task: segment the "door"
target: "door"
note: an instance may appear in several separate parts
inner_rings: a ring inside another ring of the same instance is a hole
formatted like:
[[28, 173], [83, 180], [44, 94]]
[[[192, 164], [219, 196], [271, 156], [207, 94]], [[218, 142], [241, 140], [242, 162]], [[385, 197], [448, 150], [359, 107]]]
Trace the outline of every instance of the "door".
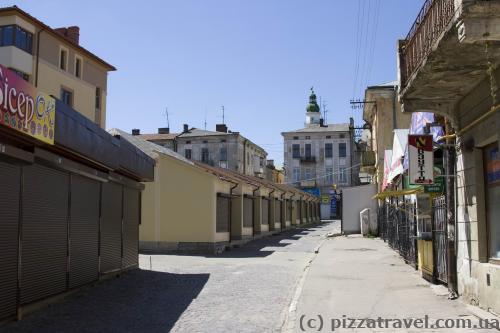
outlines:
[[244, 197], [243, 200], [244, 200], [243, 205], [243, 227], [245, 227], [249, 228], [253, 227], [253, 199], [248, 197]]
[[140, 191], [133, 189], [124, 187], [123, 198], [123, 268], [132, 267], [138, 265], [138, 251], [139, 231], [140, 209]]
[[486, 216], [489, 239], [488, 238], [489, 246], [489, 258], [492, 263], [499, 264], [500, 262], [500, 205], [498, 204], [500, 201], [500, 159], [499, 146], [498, 141], [492, 144], [487, 146], [483, 149], [483, 155], [486, 205]]
[[262, 198], [262, 224], [264, 225], [268, 225], [269, 223], [269, 199], [265, 198]]
[[447, 238], [446, 240], [447, 229], [446, 196], [440, 195], [433, 199], [433, 248], [435, 267], [434, 265], [436, 278], [443, 283], [447, 283]]
[[21, 171], [19, 166], [0, 161], [0, 228], [0, 321], [4, 318], [16, 315], [17, 291], [17, 286], [18, 250], [19, 205], [20, 197]]
[[230, 199], [231, 198], [219, 195], [217, 196], [216, 225], [216, 232], [229, 232], [230, 216]]
[[112, 182], [102, 183], [101, 221], [101, 233], [100, 256], [100, 273], [106, 273], [121, 269], [122, 265], [122, 200], [123, 190], [121, 185]]
[[26, 304], [53, 295], [63, 292], [67, 289], [67, 256], [69, 185], [69, 174], [40, 165], [35, 164], [23, 167], [24, 181], [23, 185], [22, 212], [22, 237], [20, 291], [21, 304]]
[[99, 257], [98, 251], [99, 229], [100, 191], [100, 183], [94, 180], [77, 175], [71, 175], [71, 186], [70, 230], [70, 256], [69, 287], [72, 288], [83, 285], [98, 279]]

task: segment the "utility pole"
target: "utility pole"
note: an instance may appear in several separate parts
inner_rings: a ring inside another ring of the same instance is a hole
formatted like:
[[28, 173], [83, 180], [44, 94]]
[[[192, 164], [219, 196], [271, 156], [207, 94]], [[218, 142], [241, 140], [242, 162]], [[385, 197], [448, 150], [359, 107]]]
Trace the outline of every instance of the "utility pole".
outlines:
[[170, 128], [169, 121], [168, 107], [167, 106], [165, 110], [165, 114], [167, 121], [167, 128]]
[[326, 126], [327, 122], [327, 115], [328, 111], [326, 107], [327, 106], [326, 101], [326, 100], [322, 102], [323, 113], [324, 123]]

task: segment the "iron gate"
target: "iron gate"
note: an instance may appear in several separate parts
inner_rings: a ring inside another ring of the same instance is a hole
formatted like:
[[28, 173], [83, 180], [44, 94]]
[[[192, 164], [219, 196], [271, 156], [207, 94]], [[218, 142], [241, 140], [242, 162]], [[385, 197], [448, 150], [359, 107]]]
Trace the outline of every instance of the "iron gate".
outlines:
[[435, 260], [435, 275], [438, 280], [444, 283], [448, 283], [447, 274], [447, 236], [446, 199], [445, 195], [441, 195], [433, 198], [433, 244]]

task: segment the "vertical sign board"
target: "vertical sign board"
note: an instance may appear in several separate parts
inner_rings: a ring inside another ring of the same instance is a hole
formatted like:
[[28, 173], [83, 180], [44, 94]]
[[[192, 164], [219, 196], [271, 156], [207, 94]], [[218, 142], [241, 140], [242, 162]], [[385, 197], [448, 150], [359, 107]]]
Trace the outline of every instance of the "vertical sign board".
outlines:
[[54, 145], [55, 115], [55, 99], [47, 94], [40, 91], [15, 73], [4, 66], [0, 65], [0, 125], [5, 126], [48, 144]]
[[412, 185], [430, 185], [434, 184], [433, 152], [433, 139], [432, 135], [408, 135], [409, 172], [409, 183]]

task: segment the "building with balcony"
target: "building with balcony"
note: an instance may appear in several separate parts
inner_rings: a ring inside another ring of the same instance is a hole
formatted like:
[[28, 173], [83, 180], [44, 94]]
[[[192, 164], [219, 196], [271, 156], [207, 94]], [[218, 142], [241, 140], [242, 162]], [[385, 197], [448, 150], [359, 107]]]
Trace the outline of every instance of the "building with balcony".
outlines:
[[[306, 109], [306, 119], [304, 128], [282, 133], [284, 140], [284, 157], [285, 183], [290, 184], [318, 195], [327, 196], [331, 195], [335, 188], [341, 188], [355, 185], [359, 181], [357, 173], [354, 167], [354, 139], [350, 124], [324, 124], [314, 91], [312, 89], [309, 99], [309, 103]], [[322, 218], [330, 219], [330, 204], [322, 203]]]
[[201, 162], [208, 165], [236, 171], [245, 175], [253, 176], [265, 178], [267, 152], [262, 148], [243, 136], [238, 132], [230, 131], [225, 124], [220, 124], [216, 125], [216, 131], [211, 131], [195, 128], [191, 128], [185, 123], [182, 133], [176, 134], [170, 134], [168, 128], [160, 128], [157, 134], [141, 134], [138, 129], [132, 130], [132, 134], [138, 136], [143, 139], [173, 150], [177, 152], [189, 160]]
[[106, 111], [107, 77], [109, 71], [114, 71], [115, 67], [106, 62], [83, 47], [79, 43], [79, 27], [75, 26], [54, 29], [17, 7], [10, 7], [0, 8], [0, 64], [16, 72], [19, 76], [44, 92], [57, 98], [103, 128], [105, 127]]
[[405, 39], [399, 42], [399, 66], [400, 88], [399, 97], [402, 103], [404, 112], [431, 112], [444, 119], [446, 134], [440, 141], [443, 146], [446, 183], [446, 210], [447, 222], [445, 227], [446, 243], [443, 265], [436, 263], [437, 269], [444, 269], [447, 283], [452, 294], [457, 293], [468, 302], [500, 314], [500, 209], [500, 157], [499, 150], [500, 116], [498, 100], [500, 73], [498, 66], [500, 55], [500, 1], [444, 0], [427, 0]]
[[383, 180], [384, 172], [384, 154], [385, 150], [392, 150], [393, 144], [394, 130], [409, 128], [412, 115], [401, 112], [401, 105], [398, 99], [398, 82], [394, 81], [367, 87], [365, 91], [365, 102], [363, 108], [363, 120], [371, 126], [371, 137], [366, 138], [367, 147], [366, 151], [361, 151], [361, 171], [371, 175], [372, 182], [378, 184], [378, 191], [380, 192]]

